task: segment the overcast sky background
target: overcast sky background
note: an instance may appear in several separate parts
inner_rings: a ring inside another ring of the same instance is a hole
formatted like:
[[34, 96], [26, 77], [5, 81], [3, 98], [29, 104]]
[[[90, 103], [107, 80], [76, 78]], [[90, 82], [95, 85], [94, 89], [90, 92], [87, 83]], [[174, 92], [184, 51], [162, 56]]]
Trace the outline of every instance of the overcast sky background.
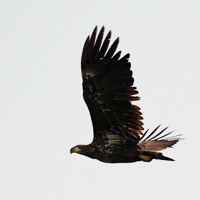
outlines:
[[[18, 1], [8, 0], [0, 2], [0, 151], [0, 200], [64, 200], [68, 199], [77, 200], [100, 200], [104, 199], [129, 200], [135, 199], [140, 200], [152, 199], [157, 200], [198, 199], [199, 195], [200, 163], [200, 147], [199, 142], [200, 136], [199, 119], [200, 107], [199, 103], [200, 93], [200, 0], [170, 0], [166, 1], [152, 0], [119, 0], [86, 1], [53, 0]], [[122, 55], [129, 53], [136, 85], [140, 93], [141, 101], [137, 103], [142, 109], [144, 120], [144, 128], [152, 130], [159, 124], [164, 128], [169, 125], [169, 131], [176, 130], [175, 134], [182, 134], [185, 139], [181, 141], [171, 149], [165, 150], [164, 154], [175, 159], [175, 162], [155, 161], [148, 163], [141, 162], [128, 164], [107, 164], [76, 154], [70, 155], [69, 149], [77, 144], [89, 144], [92, 139], [92, 126], [88, 110], [82, 98], [82, 83], [80, 69], [80, 60], [82, 48], [86, 38], [92, 31], [97, 24], [99, 28], [105, 24], [105, 33], [112, 29], [112, 42], [119, 36], [120, 42], [118, 50], [122, 50]]]

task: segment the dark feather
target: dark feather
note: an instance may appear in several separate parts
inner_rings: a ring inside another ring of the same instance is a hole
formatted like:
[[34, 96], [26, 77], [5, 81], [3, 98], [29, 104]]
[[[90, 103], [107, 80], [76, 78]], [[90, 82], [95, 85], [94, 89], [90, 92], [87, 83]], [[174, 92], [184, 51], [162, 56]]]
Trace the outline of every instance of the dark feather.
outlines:
[[[134, 143], [140, 139], [139, 135], [143, 129], [141, 119], [141, 113], [138, 107], [132, 106], [130, 102], [133, 101], [139, 100], [139, 97], [135, 96], [138, 92], [135, 87], [132, 87], [133, 83], [132, 72], [130, 69], [131, 65], [128, 60], [129, 54], [120, 59], [120, 52], [115, 54], [115, 52], [119, 42], [119, 38], [116, 39], [109, 49], [108, 47], [111, 36], [111, 32], [109, 32], [101, 46], [104, 30], [104, 26], [101, 30], [95, 43], [95, 38], [97, 30], [96, 26], [93, 32], [91, 38], [87, 39], [83, 49], [81, 67], [82, 65], [83, 87], [83, 93], [84, 99], [89, 109], [93, 124], [94, 132], [94, 137], [99, 136], [100, 131], [115, 127], [116, 131], [120, 131], [123, 136]], [[102, 124], [98, 124], [100, 120]]]

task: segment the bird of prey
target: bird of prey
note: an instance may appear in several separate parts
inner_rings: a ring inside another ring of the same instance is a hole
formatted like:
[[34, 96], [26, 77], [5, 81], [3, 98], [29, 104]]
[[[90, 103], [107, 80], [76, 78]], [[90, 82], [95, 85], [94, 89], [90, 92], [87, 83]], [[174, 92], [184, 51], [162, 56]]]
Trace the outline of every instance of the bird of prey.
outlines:
[[107, 35], [103, 41], [104, 30], [103, 26], [97, 36], [97, 28], [96, 26], [91, 35], [87, 37], [83, 48], [81, 61], [81, 65], [83, 84], [83, 96], [89, 110], [93, 126], [94, 137], [92, 143], [88, 145], [78, 145], [70, 149], [70, 153], [74, 152], [107, 163], [129, 163], [139, 161], [149, 162], [155, 159], [173, 161], [173, 159], [163, 155], [160, 151], [168, 147], [171, 147], [178, 142], [180, 138], [177, 136], [168, 137], [172, 132], [162, 135], [166, 128], [157, 133], [159, 126], [150, 134], [147, 136], [148, 130], [143, 134], [142, 132], [143, 128], [142, 118], [140, 109], [137, 105], [130, 103], [133, 101], [139, 100], [138, 92], [135, 86], [133, 86], [134, 80], [132, 76], [131, 65], [129, 61], [129, 53], [120, 59], [121, 51], [115, 53], [119, 42], [119, 38], [116, 39], [113, 44], [109, 47], [111, 36], [111, 30]]

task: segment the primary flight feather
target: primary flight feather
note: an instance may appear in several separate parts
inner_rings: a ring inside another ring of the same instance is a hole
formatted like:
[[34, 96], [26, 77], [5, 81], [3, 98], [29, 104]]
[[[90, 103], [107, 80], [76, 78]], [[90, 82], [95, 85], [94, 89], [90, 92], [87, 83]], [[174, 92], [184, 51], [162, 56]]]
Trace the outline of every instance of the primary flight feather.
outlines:
[[107, 163], [126, 163], [140, 161], [150, 162], [153, 159], [168, 160], [172, 161], [173, 159], [167, 157], [158, 151], [162, 150], [175, 144], [179, 141], [180, 137], [173, 137], [165, 138], [172, 132], [162, 135], [166, 128], [156, 134], [155, 134], [159, 127], [159, 126], [148, 136], [146, 136], [148, 132], [142, 133], [143, 127], [141, 112], [139, 107], [131, 103], [131, 101], [139, 100], [138, 92], [135, 86], [133, 86], [134, 80], [132, 76], [131, 64], [128, 60], [130, 55], [128, 54], [121, 58], [120, 59], [121, 51], [115, 53], [119, 42], [119, 38], [116, 39], [109, 49], [109, 45], [111, 36], [111, 30], [103, 41], [104, 30], [103, 26], [97, 36], [97, 28], [96, 26], [91, 36], [86, 39], [83, 49], [81, 61], [81, 66], [83, 82], [83, 96], [90, 113], [93, 126], [94, 137], [92, 143], [88, 145], [78, 145], [70, 149], [71, 153], [75, 152]]

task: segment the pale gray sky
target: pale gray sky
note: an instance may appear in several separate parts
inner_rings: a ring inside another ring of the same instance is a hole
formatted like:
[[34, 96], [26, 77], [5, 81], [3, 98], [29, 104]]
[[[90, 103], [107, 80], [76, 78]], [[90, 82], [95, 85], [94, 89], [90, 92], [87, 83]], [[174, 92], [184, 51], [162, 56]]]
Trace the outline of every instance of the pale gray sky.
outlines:
[[[170, 0], [166, 1], [150, 0], [126, 0], [122, 1], [112, 0], [93, 1], [89, 0], [82, 1], [50, 0], [20, 1], [9, 0], [0, 2], [0, 151], [0, 200], [63, 200], [70, 199], [74, 200], [131, 199], [141, 200], [152, 199], [157, 200], [198, 199], [199, 193], [200, 146], [199, 142], [200, 136], [199, 119], [200, 107], [199, 103], [200, 71], [200, 1], [190, 0]], [[80, 58], [83, 45], [86, 38], [96, 25], [100, 26], [105, 25], [106, 33], [111, 29], [113, 34], [112, 41], [119, 36], [120, 44], [118, 50], [122, 50], [122, 55], [129, 53], [135, 80], [135, 84], [140, 92], [141, 100], [137, 105], [141, 107], [144, 118], [144, 128], [152, 130], [161, 123], [163, 127], [169, 126], [169, 130], [176, 130], [175, 134], [183, 134], [186, 139], [181, 141], [173, 148], [165, 151], [165, 155], [174, 158], [176, 162], [154, 161], [150, 163], [112, 164], [107, 164], [76, 154], [70, 155], [69, 150], [73, 145], [90, 143], [92, 139], [92, 126], [88, 110], [82, 98], [82, 83], [80, 69]]]

